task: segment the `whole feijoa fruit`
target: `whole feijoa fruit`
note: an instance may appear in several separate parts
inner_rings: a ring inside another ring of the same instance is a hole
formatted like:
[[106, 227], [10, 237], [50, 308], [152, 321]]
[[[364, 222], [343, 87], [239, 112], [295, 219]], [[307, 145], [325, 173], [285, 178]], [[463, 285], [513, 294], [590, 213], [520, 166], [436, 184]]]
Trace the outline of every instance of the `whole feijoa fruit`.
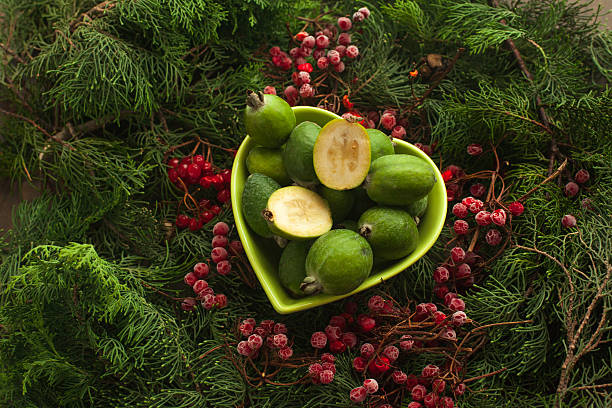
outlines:
[[436, 177], [433, 169], [428, 162], [418, 157], [405, 154], [394, 154], [380, 157], [373, 162], [365, 183], [366, 190], [369, 197], [379, 204], [406, 206], [428, 195], [436, 182]]
[[305, 267], [307, 254], [313, 242], [311, 239], [307, 241], [290, 241], [284, 249], [281, 255], [278, 272], [279, 279], [284, 288], [293, 296], [299, 297], [304, 296], [304, 292], [300, 288], [303, 281], [306, 276], [306, 271]]
[[387, 207], [373, 207], [363, 213], [358, 222], [359, 228], [359, 232], [369, 243], [376, 259], [383, 261], [398, 259], [406, 256], [411, 253], [415, 249], [418, 242], [419, 235], [416, 223], [410, 214], [404, 210]]
[[378, 158], [387, 155], [392, 155], [395, 153], [393, 143], [390, 137], [381, 131], [377, 129], [365, 129], [370, 139], [371, 161], [372, 162]]
[[296, 119], [292, 109], [285, 100], [275, 95], [265, 94], [258, 92], [249, 91], [247, 95], [246, 108], [244, 114], [245, 126], [247, 134], [258, 144], [267, 147], [273, 148], [280, 147], [288, 138], [296, 123]]
[[242, 210], [244, 218], [251, 229], [257, 234], [263, 237], [269, 238], [273, 235], [268, 226], [267, 222], [262, 215], [262, 211], [266, 208], [269, 198], [274, 192], [282, 187], [273, 179], [263, 174], [255, 173], [249, 176], [246, 180], [242, 196]]
[[291, 240], [305, 240], [318, 237], [329, 231], [332, 226], [331, 212], [328, 204], [321, 196], [306, 188], [298, 186], [286, 186], [275, 191], [270, 195], [263, 214], [272, 233], [281, 237]]
[[355, 199], [355, 195], [353, 190], [334, 190], [322, 185], [319, 188], [319, 193], [329, 204], [332, 215], [333, 222], [337, 223], [345, 219], [352, 209]]
[[371, 247], [365, 239], [355, 232], [345, 229], [338, 229], [327, 232], [317, 239], [310, 249], [306, 258], [306, 271], [307, 275], [300, 287], [305, 294], [312, 294], [320, 292], [332, 295], [346, 294], [358, 287], [369, 275], [373, 264], [373, 256]]
[[277, 181], [282, 187], [292, 183], [283, 163], [282, 154], [281, 149], [275, 149], [258, 146], [250, 151], [246, 159], [246, 165], [250, 174], [258, 173], [263, 174]]
[[313, 122], [306, 121], [297, 125], [292, 131], [283, 149], [283, 161], [288, 174], [291, 179], [302, 186], [307, 186], [317, 184], [318, 182], [313, 163], [313, 151], [315, 143], [321, 127]]
[[425, 213], [427, 209], [428, 203], [428, 196], [426, 196], [410, 204], [406, 207], [408, 213], [414, 217], [422, 217]]
[[349, 214], [349, 218], [357, 220], [367, 209], [377, 205], [376, 203], [370, 199], [364, 187], [360, 186], [352, 190], [354, 194], [355, 198], [352, 210]]

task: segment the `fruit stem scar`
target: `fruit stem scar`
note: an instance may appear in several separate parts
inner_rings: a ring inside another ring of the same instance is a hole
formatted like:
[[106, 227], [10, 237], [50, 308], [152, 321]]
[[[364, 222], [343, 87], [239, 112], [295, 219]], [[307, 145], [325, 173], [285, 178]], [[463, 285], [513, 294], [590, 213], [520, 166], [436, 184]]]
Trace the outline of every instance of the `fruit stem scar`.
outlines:
[[270, 210], [266, 209], [264, 209], [263, 211], [262, 209], [262, 214], [263, 218], [267, 220], [268, 221], [273, 222], [274, 219], [273, 214]]
[[366, 224], [364, 224], [359, 230], [359, 234], [365, 238], [368, 239], [370, 236], [372, 232], [372, 229], [370, 225]]
[[247, 90], [247, 98], [246, 102], [249, 107], [256, 110], [264, 106], [264, 95], [261, 91], [257, 93], [251, 90]]

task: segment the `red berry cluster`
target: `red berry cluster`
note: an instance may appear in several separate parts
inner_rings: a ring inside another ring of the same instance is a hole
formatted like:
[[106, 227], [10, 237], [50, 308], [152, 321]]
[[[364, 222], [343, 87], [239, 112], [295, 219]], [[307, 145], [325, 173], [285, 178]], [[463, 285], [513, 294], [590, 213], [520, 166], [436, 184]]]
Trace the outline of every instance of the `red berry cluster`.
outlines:
[[[580, 188], [579, 184], [582, 185], [586, 184], [590, 180], [590, 175], [588, 171], [584, 169], [582, 169], [575, 173], [574, 177], [574, 181], [570, 181], [565, 185], [564, 190], [566, 196], [571, 198], [576, 196], [579, 192]], [[562, 217], [561, 221], [564, 228], [571, 228], [576, 227], [577, 223], [576, 219], [572, 214], [567, 214]], [[588, 209], [592, 209], [591, 200], [588, 198], [583, 199], [581, 204], [583, 208]]]
[[193, 231], [197, 231], [201, 229], [203, 225], [210, 221], [222, 211], [220, 206], [228, 203], [230, 199], [230, 191], [229, 186], [231, 178], [231, 170], [217, 168], [210, 162], [205, 160], [204, 155], [194, 155], [181, 158], [172, 158], [167, 161], [168, 168], [167, 172], [169, 180], [178, 188], [188, 194], [189, 186], [199, 186], [198, 191], [203, 190], [207, 192], [212, 189], [215, 193], [216, 202], [211, 199], [203, 198], [197, 201], [196, 216], [190, 217], [185, 214], [178, 214], [176, 221], [177, 228], [183, 229], [188, 228]]
[[[365, 6], [353, 14], [352, 20], [346, 16], [338, 18], [337, 25], [329, 24], [323, 29], [315, 32], [313, 36], [304, 30], [293, 36], [298, 46], [291, 49], [288, 54], [276, 46], [272, 47], [269, 52], [273, 65], [284, 71], [289, 71], [293, 65], [296, 69], [291, 76], [294, 85], [287, 86], [283, 93], [288, 103], [293, 107], [301, 96], [302, 99], [313, 97], [315, 93], [315, 85], [310, 74], [316, 69], [326, 72], [332, 70], [338, 73], [343, 72], [346, 68], [345, 63], [354, 59], [360, 54], [357, 46], [351, 44], [351, 36], [349, 32], [355, 23], [359, 23], [369, 16], [370, 12]], [[270, 85], [264, 89], [264, 93], [277, 95], [276, 89]], [[338, 29], [343, 32], [338, 34]]]
[[238, 353], [251, 359], [255, 359], [260, 355], [260, 351], [266, 348], [276, 353], [281, 360], [288, 360], [293, 354], [287, 334], [288, 330], [283, 323], [276, 323], [272, 320], [262, 320], [258, 326], [254, 318], [247, 318], [241, 322], [238, 329], [243, 338], [247, 338], [238, 343], [237, 348]]
[[319, 362], [313, 363], [309, 365], [309, 374], [313, 384], [328, 384], [332, 382], [334, 378], [336, 372], [335, 359], [336, 359], [334, 355], [329, 353], [323, 353]]
[[183, 300], [181, 307], [186, 311], [192, 311], [196, 305], [196, 300], [200, 300], [203, 308], [209, 310], [216, 306], [219, 308], [224, 308], [227, 304], [227, 297], [223, 294], [215, 294], [212, 288], [205, 279], [208, 277], [210, 271], [207, 263], [198, 263], [194, 266], [193, 271], [185, 275], [184, 282], [188, 285], [192, 287], [197, 296], [196, 299], [190, 298]]

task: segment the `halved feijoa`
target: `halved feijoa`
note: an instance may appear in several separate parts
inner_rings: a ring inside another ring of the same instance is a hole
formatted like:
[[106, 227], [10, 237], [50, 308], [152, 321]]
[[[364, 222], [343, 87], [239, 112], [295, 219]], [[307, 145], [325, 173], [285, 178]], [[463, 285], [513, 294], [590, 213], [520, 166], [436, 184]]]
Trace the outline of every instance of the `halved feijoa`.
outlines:
[[345, 119], [336, 119], [327, 123], [320, 131], [314, 147], [313, 156], [314, 169], [319, 180], [323, 185], [336, 190], [346, 190], [354, 188], [360, 185], [367, 175], [370, 165], [370, 139], [364, 127], [357, 123], [352, 123]]
[[331, 211], [326, 201], [320, 196], [311, 190], [298, 186], [289, 186], [277, 190], [269, 197], [266, 208], [262, 213], [271, 231], [275, 234], [291, 240], [304, 240], [318, 237], [331, 229], [332, 225]]
[[268, 200], [272, 193], [282, 187], [274, 180], [264, 174], [254, 173], [249, 176], [246, 180], [242, 196], [242, 209], [245, 220], [251, 229], [260, 236], [268, 238], [272, 236], [271, 232], [266, 221], [262, 215], [262, 211], [266, 208]]
[[373, 256], [371, 247], [365, 239], [355, 232], [345, 229], [336, 229], [328, 232], [316, 240], [310, 249], [306, 258], [306, 271], [307, 275], [300, 287], [306, 295], [321, 292], [332, 295], [338, 295], [347, 293], [355, 289], [369, 276], [373, 263]]
[[338, 223], [346, 218], [352, 209], [355, 199], [355, 195], [353, 190], [337, 190], [331, 189], [325, 186], [320, 186], [319, 191], [320, 195], [328, 202], [334, 223]]
[[272, 148], [279, 147], [287, 140], [296, 123], [296, 119], [292, 109], [285, 100], [275, 95], [266, 94], [249, 91], [246, 102], [247, 106], [244, 113], [245, 127], [248, 135], [258, 144], [263, 146]]
[[309, 240], [307, 241], [290, 241], [284, 249], [280, 257], [278, 273], [279, 279], [284, 288], [288, 290], [290, 294], [297, 297], [304, 296], [305, 293], [299, 288], [306, 276], [306, 268], [305, 270], [306, 257], [313, 241]]
[[250, 174], [258, 173], [266, 175], [277, 181], [282, 186], [289, 185], [291, 181], [284, 166], [283, 162], [281, 149], [274, 149], [257, 146], [250, 151], [246, 159], [246, 166]]
[[381, 131], [377, 129], [367, 129], [366, 131], [370, 138], [371, 162], [382, 156], [387, 155], [394, 155], [394, 148], [393, 143], [390, 137]]
[[417, 226], [413, 218], [408, 212], [398, 209], [386, 207], [374, 207], [365, 211], [360, 218], [358, 222], [359, 228], [359, 232], [369, 243], [376, 259], [381, 261], [398, 259], [408, 255], [416, 248], [419, 236]]
[[303, 186], [316, 185], [318, 181], [313, 164], [313, 149], [321, 127], [313, 122], [306, 121], [299, 124], [293, 129], [283, 150], [283, 159], [285, 167], [290, 178], [297, 183]]

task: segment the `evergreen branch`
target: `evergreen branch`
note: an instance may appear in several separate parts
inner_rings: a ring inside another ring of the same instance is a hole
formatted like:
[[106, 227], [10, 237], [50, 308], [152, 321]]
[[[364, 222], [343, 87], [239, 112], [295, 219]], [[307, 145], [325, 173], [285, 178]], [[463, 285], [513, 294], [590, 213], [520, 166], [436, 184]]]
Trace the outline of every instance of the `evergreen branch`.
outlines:
[[19, 114], [4, 110], [4, 109], [0, 108], [0, 113], [20, 119], [25, 121], [29, 123], [50, 139], [55, 141], [61, 144], [65, 147], [70, 149], [74, 151], [76, 149], [68, 143], [63, 140], [55, 135], [52, 135], [39, 125], [31, 119]]
[[606, 384], [602, 384], [585, 386], [575, 387], [568, 389], [568, 392], [573, 391], [585, 390], [590, 389], [594, 389], [603, 388], [612, 387], [612, 383], [608, 383]]
[[106, 11], [111, 9], [116, 6], [116, 0], [111, 0], [107, 1], [104, 1], [96, 5], [90, 9], [86, 12], [82, 13], [78, 18], [69, 23], [70, 32], [74, 32], [80, 25], [85, 24], [85, 20], [87, 19], [91, 21], [95, 17], [91, 17], [95, 14], [99, 14], [103, 15]]
[[19, 56], [16, 52], [3, 43], [0, 43], [0, 48], [4, 49], [4, 50], [14, 58], [20, 63], [22, 64], [26, 64], [25, 60]]
[[478, 380], [484, 378], [492, 376], [498, 374], [507, 370], [507, 368], [505, 367], [503, 368], [502, 368], [493, 372], [462, 380], [464, 381], [461, 382], [466, 383]]
[[566, 158], [563, 163], [559, 166], [555, 172], [551, 174], [544, 180], [536, 186], [521, 196], [517, 201], [523, 201], [533, 193], [538, 190], [541, 186], [549, 182], [555, 178], [564, 170], [568, 163], [568, 159]]

